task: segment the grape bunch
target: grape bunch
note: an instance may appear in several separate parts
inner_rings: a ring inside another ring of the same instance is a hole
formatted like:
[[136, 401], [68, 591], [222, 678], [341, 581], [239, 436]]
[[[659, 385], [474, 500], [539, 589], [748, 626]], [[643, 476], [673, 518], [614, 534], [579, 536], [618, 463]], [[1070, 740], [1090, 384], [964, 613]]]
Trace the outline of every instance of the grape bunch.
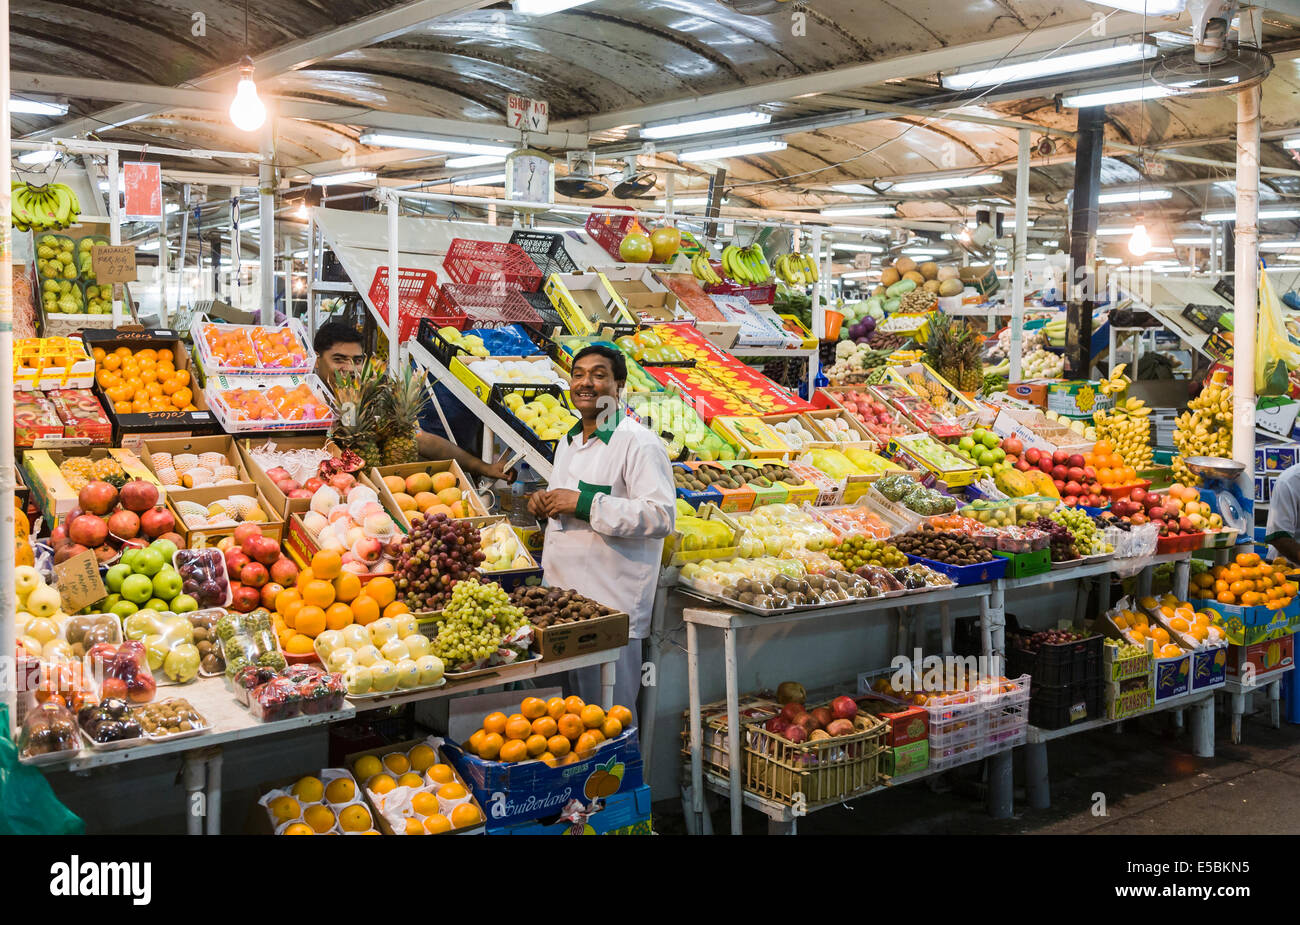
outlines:
[[1049, 542], [1052, 562], [1058, 562], [1072, 560], [1080, 557], [1075, 545], [1073, 534], [1064, 524], [1047, 517], [1042, 517], [1028, 525], [1049, 534]]
[[1048, 517], [1052, 520], [1065, 526], [1073, 537], [1076, 548], [1081, 555], [1095, 555], [1112, 551], [1094, 522], [1087, 512], [1076, 508], [1067, 508], [1051, 512]]
[[415, 613], [442, 609], [457, 583], [475, 575], [475, 569], [484, 559], [479, 529], [466, 520], [449, 519], [443, 513], [415, 521], [394, 569], [399, 598]]
[[496, 583], [483, 584], [472, 578], [458, 582], [450, 592], [450, 600], [436, 624], [437, 633], [430, 647], [431, 653], [441, 659], [448, 668], [486, 661], [494, 655], [510, 633], [529, 624], [524, 612], [512, 604], [506, 592]]
[[854, 570], [865, 565], [874, 565], [889, 568], [895, 568], [907, 565], [906, 556], [890, 543], [861, 535], [852, 535], [844, 538], [837, 546], [826, 548], [826, 554], [849, 570]]

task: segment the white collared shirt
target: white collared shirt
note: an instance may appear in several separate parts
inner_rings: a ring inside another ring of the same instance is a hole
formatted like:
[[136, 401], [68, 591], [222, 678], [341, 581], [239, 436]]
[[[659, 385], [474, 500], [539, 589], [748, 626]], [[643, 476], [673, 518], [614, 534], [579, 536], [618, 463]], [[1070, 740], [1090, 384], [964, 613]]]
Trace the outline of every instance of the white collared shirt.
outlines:
[[599, 430], [584, 442], [580, 424], [558, 442], [549, 488], [579, 491], [578, 514], [549, 519], [542, 553], [546, 585], [572, 589], [600, 603], [629, 613], [631, 638], [643, 638], [648, 634], [664, 540], [675, 528], [675, 490], [670, 463], [658, 437], [630, 417], [622, 416], [614, 430]]

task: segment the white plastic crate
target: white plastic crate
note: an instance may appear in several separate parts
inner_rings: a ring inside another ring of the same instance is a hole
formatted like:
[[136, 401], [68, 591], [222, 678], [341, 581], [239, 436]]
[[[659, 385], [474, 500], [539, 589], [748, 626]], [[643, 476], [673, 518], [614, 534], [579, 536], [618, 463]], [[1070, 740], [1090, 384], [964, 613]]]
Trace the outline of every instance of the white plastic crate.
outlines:
[[1023, 744], [1026, 740], [1031, 679], [1029, 674], [1003, 682], [985, 681], [987, 717], [987, 732], [986, 743], [989, 754]]

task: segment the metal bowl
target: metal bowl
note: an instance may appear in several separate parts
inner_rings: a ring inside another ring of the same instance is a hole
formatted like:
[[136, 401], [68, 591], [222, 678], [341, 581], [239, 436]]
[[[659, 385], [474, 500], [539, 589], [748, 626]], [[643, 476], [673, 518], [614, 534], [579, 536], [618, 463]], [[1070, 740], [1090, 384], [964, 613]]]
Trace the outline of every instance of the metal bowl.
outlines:
[[1204, 477], [1227, 479], [1234, 479], [1246, 469], [1245, 464], [1232, 459], [1220, 457], [1203, 457], [1199, 456], [1185, 459], [1185, 464], [1192, 473]]

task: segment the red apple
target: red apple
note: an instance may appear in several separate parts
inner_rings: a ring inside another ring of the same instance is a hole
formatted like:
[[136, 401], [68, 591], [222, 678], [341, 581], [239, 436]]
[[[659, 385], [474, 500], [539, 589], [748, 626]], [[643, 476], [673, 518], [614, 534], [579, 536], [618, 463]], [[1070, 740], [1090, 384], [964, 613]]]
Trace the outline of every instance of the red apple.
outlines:
[[268, 582], [261, 587], [260, 592], [260, 596], [261, 606], [271, 611], [275, 611], [275, 601], [278, 594], [284, 590], [284, 586], [274, 582]]
[[288, 556], [282, 556], [270, 565], [269, 572], [272, 582], [288, 587], [295, 583], [299, 572], [298, 566]]
[[1131, 492], [1130, 497], [1133, 501], [1145, 504], [1148, 494], [1146, 490], [1142, 488], [1136, 488]]
[[1085, 481], [1085, 476], [1084, 471], [1081, 467], [1071, 466], [1067, 468], [1068, 480], [1081, 483]]
[[1074, 507], [1078, 505], [1079, 499], [1074, 495], [1068, 494], [1062, 497], [1062, 502], [1068, 507]]
[[1053, 479], [1053, 484], [1056, 489], [1058, 493], [1062, 493], [1065, 488], [1065, 482], [1059, 479]]
[[1067, 459], [1066, 464], [1068, 467], [1081, 468], [1085, 466], [1086, 462], [1083, 456], [1079, 454], [1071, 454]]
[[258, 562], [249, 562], [243, 566], [239, 573], [239, 581], [243, 584], [259, 589], [269, 581], [269, 575], [265, 566]]
[[231, 608], [239, 612], [247, 613], [257, 608], [260, 603], [260, 591], [256, 588], [241, 584], [232, 584], [232, 599]]
[[1015, 468], [1022, 472], [1029, 471], [1030, 469], [1035, 467], [1030, 464], [1027, 459], [1022, 457], [1015, 464]]
[[1096, 469], [1092, 466], [1085, 466], [1084, 471], [1085, 477], [1090, 480], [1095, 480], [1097, 477]]
[[1067, 467], [1063, 465], [1058, 464], [1053, 466], [1050, 475], [1054, 481], [1066, 481], [1069, 476]]
[[1052, 460], [1054, 465], [1065, 465], [1070, 457], [1069, 454], [1062, 450], [1057, 449], [1052, 455]]
[[1041, 451], [1035, 447], [1031, 447], [1024, 452], [1024, 458], [1032, 465], [1037, 465], [1042, 455]]
[[247, 541], [254, 537], [262, 537], [261, 527], [254, 523], [242, 523], [237, 526], [233, 532], [233, 543], [242, 548]]
[[1145, 515], [1138, 513], [1133, 515], [1129, 518], [1129, 522], [1134, 525], [1142, 525], [1148, 523], [1148, 519]]
[[237, 577], [244, 566], [253, 560], [241, 550], [236, 548], [226, 551], [225, 557], [228, 574], [233, 577]]
[[1147, 515], [1151, 520], [1163, 520], [1166, 516], [1166, 510], [1162, 507], [1157, 506], [1147, 509]]
[[1039, 458], [1038, 468], [1045, 473], [1051, 474], [1053, 468], [1053, 464], [1050, 457], [1045, 454]]
[[1179, 518], [1178, 523], [1178, 528], [1184, 533], [1192, 533], [1196, 532], [1195, 527], [1189, 517], [1184, 516]]
[[251, 557], [263, 566], [268, 567], [280, 558], [281, 553], [279, 544], [273, 539], [269, 537], [260, 537], [252, 541], [253, 549]]

